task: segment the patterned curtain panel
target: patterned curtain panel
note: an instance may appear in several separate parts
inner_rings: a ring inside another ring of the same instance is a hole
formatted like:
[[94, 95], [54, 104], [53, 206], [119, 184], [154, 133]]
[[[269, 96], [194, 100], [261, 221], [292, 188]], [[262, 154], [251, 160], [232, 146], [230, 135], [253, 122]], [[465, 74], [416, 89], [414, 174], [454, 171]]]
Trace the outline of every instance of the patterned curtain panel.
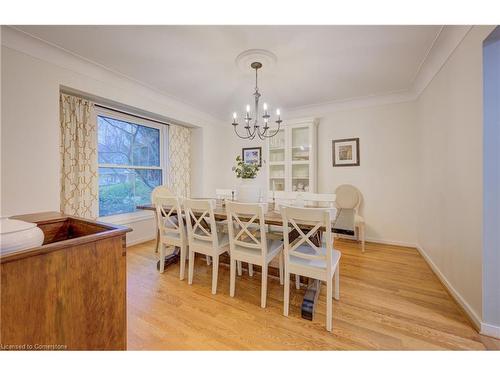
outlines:
[[190, 160], [191, 130], [185, 127], [174, 125], [169, 125], [169, 154], [168, 177], [168, 185], [172, 190], [176, 194], [183, 197], [190, 197], [191, 186], [190, 185]]
[[64, 213], [90, 219], [98, 218], [98, 186], [97, 163], [97, 131], [93, 103], [88, 100], [64, 94], [60, 94], [60, 103], [61, 139], [60, 149], [61, 157], [61, 211]]

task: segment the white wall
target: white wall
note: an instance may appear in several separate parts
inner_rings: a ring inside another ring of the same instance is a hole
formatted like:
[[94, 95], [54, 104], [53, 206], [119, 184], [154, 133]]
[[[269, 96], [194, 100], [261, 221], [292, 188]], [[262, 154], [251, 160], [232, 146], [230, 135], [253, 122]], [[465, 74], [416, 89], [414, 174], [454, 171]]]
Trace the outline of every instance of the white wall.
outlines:
[[[1, 216], [46, 211], [59, 211], [60, 178], [59, 133], [59, 93], [61, 86], [84, 92], [151, 113], [184, 124], [196, 126], [203, 130], [203, 143], [207, 144], [207, 139], [214, 139], [218, 127], [217, 120], [184, 104], [117, 74], [82, 60], [56, 48], [29, 37], [10, 28], [2, 27], [2, 80], [1, 84], [2, 128], [2, 172]], [[151, 218], [147, 218], [146, 223], [135, 222], [130, 225], [135, 230], [128, 237], [128, 241], [134, 242], [154, 236], [154, 226]], [[212, 158], [216, 155], [207, 151], [202, 156], [198, 155], [193, 163], [193, 175], [197, 175], [199, 171], [214, 165]], [[204, 181], [197, 181], [198, 185], [203, 185]]]
[[440, 275], [452, 288], [464, 307], [474, 318], [476, 325], [482, 318], [482, 244], [483, 186], [482, 182], [483, 150], [482, 47], [483, 41], [493, 28], [484, 26], [472, 28], [422, 94], [417, 103], [417, 112], [419, 152], [418, 195], [418, 242], [423, 252], [433, 264]]

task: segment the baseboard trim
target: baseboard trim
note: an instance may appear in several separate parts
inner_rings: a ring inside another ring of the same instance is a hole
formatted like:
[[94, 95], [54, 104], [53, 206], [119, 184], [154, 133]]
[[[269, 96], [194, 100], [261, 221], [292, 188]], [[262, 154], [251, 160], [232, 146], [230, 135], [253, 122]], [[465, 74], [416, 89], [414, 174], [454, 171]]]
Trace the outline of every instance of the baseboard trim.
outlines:
[[460, 294], [451, 284], [440, 270], [431, 259], [421, 246], [417, 244], [416, 248], [424, 259], [428, 264], [433, 271], [451, 296], [457, 303], [462, 309], [473, 325], [478, 332], [482, 333], [482, 327], [483, 323], [477, 314], [465, 300]]
[[489, 324], [485, 323], [481, 323], [481, 328], [480, 333], [483, 335], [492, 337], [498, 339], [500, 339], [500, 326], [496, 326]]
[[[382, 244], [387, 245], [402, 246], [400, 247], [416, 248], [417, 244], [400, 241], [383, 239], [370, 237], [366, 237], [365, 240], [367, 242]], [[339, 238], [344, 239], [353, 240], [357, 241], [358, 240], [357, 236], [352, 236], [340, 234], [335, 234]]]
[[147, 237], [143, 237], [139, 238], [129, 241], [127, 241], [126, 246], [127, 247], [133, 246], [142, 243], [147, 242], [153, 240], [157, 239], [156, 238], [155, 236], [151, 236]]
[[409, 243], [401, 241], [381, 239], [368, 237], [364, 240], [366, 240], [366, 242], [370, 242], [388, 245], [392, 245], [397, 246], [412, 248], [416, 248], [418, 246], [414, 243]]

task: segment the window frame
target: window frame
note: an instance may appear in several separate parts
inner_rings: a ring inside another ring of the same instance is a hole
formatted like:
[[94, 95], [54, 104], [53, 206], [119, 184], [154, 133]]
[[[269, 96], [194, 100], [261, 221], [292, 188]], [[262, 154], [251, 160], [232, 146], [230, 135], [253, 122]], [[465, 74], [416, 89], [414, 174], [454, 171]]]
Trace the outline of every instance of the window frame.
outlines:
[[[168, 157], [168, 125], [163, 125], [143, 118], [137, 117], [132, 114], [127, 114], [100, 107], [95, 107], [95, 116], [96, 132], [99, 126], [98, 117], [101, 116], [112, 118], [121, 121], [127, 122], [141, 126], [157, 129], [159, 133], [160, 166], [138, 166], [119, 164], [99, 163], [99, 152], [97, 149], [97, 171], [100, 168], [138, 169], [149, 170], [161, 170], [162, 177], [161, 182], [162, 185], [167, 184], [168, 179], [167, 175]], [[116, 224], [124, 224], [142, 220], [146, 218], [151, 218], [151, 212], [138, 211], [137, 210], [127, 213], [118, 213], [105, 216], [101, 216], [99, 211], [99, 219], [105, 221], [112, 222]], [[98, 190], [98, 202], [99, 200], [99, 188]], [[96, 138], [98, 143], [98, 135]], [[99, 179], [99, 171], [98, 176]]]

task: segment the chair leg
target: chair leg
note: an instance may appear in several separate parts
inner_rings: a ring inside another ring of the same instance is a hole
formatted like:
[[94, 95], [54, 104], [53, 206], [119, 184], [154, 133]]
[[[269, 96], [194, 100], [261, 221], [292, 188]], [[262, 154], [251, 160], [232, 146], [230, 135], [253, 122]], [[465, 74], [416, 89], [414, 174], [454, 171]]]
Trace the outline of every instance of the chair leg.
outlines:
[[217, 286], [218, 273], [219, 263], [219, 256], [213, 256], [212, 259], [212, 264], [213, 268], [212, 273], [212, 294], [216, 294]]
[[283, 272], [284, 274], [283, 267], [283, 252], [280, 252], [279, 257], [279, 269], [280, 285], [283, 285], [284, 283], [284, 279]]
[[156, 238], [155, 250], [155, 253], [158, 253], [159, 252], [160, 238], [160, 231], [158, 228]]
[[162, 243], [160, 249], [160, 273], [162, 273], [164, 272], [165, 262], [165, 255], [166, 245]]
[[334, 285], [335, 289], [334, 294], [334, 298], [337, 300], [339, 300], [340, 291], [339, 286], [339, 275], [340, 265], [337, 265], [337, 267], [334, 276]]
[[249, 276], [252, 277], [253, 277], [253, 264], [249, 263], [248, 264], [248, 268]]
[[194, 265], [194, 260], [195, 256], [194, 251], [190, 250], [189, 251], [189, 255], [188, 274], [188, 283], [191, 285], [193, 281]]
[[184, 280], [185, 276], [185, 267], [187, 256], [187, 247], [186, 245], [182, 245], [181, 247], [180, 254], [180, 280]]
[[298, 291], [300, 288], [300, 275], [296, 274], [295, 276], [295, 280], [296, 288]]
[[241, 261], [237, 261], [237, 270], [238, 276], [242, 276], [242, 265]]
[[288, 316], [289, 312], [289, 304], [290, 284], [290, 276], [285, 267], [284, 278], [284, 307], [283, 312], [284, 316]]
[[332, 310], [333, 306], [332, 295], [333, 280], [329, 279], [331, 280], [327, 280], [327, 296], [326, 301], [327, 299], [327, 305], [326, 310], [327, 308], [326, 315], [326, 327], [327, 331], [331, 332], [332, 330]]
[[236, 273], [236, 261], [233, 259], [231, 259], [230, 262], [230, 296], [233, 297], [234, 297], [235, 293], [235, 289]]
[[211, 263], [210, 256], [208, 255], [206, 255], [206, 261], [207, 265], [210, 265]]
[[268, 266], [267, 264], [263, 264], [262, 269], [262, 276], [261, 295], [261, 307], [264, 308], [266, 307], [267, 286], [268, 270]]
[[362, 246], [362, 252], [365, 252], [365, 228], [363, 223], [360, 227]]

